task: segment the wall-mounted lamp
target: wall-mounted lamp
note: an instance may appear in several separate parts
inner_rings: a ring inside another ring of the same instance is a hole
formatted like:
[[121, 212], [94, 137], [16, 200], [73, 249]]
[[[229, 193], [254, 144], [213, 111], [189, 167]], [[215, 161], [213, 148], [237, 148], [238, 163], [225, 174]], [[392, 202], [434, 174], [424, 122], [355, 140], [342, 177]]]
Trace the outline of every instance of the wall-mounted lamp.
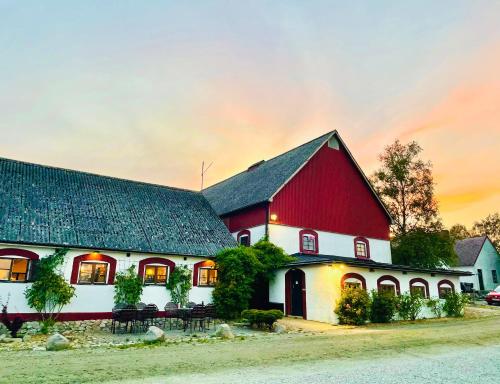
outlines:
[[272, 221], [277, 221], [278, 217], [276, 213], [275, 215], [274, 213], [270, 215], [271, 222]]
[[131, 254], [129, 252], [125, 254], [127, 255], [125, 256], [130, 257]]

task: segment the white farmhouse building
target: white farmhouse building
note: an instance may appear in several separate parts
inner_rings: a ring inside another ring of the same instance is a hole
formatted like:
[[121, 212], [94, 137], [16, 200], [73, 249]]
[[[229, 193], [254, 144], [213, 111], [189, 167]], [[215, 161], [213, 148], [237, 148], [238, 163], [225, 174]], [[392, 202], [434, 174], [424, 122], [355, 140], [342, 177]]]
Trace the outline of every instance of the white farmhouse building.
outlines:
[[162, 310], [170, 298], [164, 284], [174, 266], [183, 265], [193, 270], [193, 288], [190, 292], [190, 300], [198, 303], [211, 301], [211, 291], [216, 278], [212, 257], [222, 248], [236, 246], [235, 241], [201, 193], [197, 192], [55, 168], [4, 159], [0, 159], [0, 297], [4, 303], [9, 298], [9, 313], [26, 318], [37, 318], [24, 299], [24, 290], [30, 283], [32, 268], [37, 260], [53, 253], [56, 248], [69, 248], [62, 271], [67, 280], [76, 287], [76, 295], [60, 316], [60, 320], [78, 320], [110, 318], [113, 303], [115, 274], [133, 265], [145, 284], [142, 301], [155, 304]]
[[[424, 297], [443, 297], [447, 292], [459, 290], [459, 277], [470, 272], [441, 269], [424, 269], [392, 264], [389, 233], [391, 217], [337, 132], [333, 131], [269, 160], [256, 163], [244, 171], [204, 190], [204, 194], [238, 242], [243, 245], [253, 244], [267, 234], [270, 241], [296, 257], [296, 261], [279, 271], [269, 290], [268, 302], [283, 306], [286, 314], [335, 324], [338, 320], [334, 310], [343, 286], [354, 285], [369, 290], [383, 290], [398, 294], [411, 291], [420, 291]], [[423, 312], [423, 316], [430, 317], [430, 313]]]
[[499, 286], [500, 266], [500, 256], [490, 239], [486, 236], [480, 236], [457, 241], [455, 244], [455, 250], [459, 259], [459, 263], [456, 269], [470, 272], [474, 275], [460, 277], [460, 283], [472, 284], [472, 289], [479, 291], [489, 291]]

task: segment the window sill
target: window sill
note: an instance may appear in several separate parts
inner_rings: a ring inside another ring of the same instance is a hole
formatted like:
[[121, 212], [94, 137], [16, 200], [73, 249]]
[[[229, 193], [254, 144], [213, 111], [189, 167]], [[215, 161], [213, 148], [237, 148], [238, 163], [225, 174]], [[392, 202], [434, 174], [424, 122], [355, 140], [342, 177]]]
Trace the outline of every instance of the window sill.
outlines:
[[215, 285], [197, 285], [197, 287], [204, 288], [215, 288]]
[[7, 283], [22, 284], [31, 283], [31, 281], [18, 281], [4, 280], [0, 280], [0, 283]]

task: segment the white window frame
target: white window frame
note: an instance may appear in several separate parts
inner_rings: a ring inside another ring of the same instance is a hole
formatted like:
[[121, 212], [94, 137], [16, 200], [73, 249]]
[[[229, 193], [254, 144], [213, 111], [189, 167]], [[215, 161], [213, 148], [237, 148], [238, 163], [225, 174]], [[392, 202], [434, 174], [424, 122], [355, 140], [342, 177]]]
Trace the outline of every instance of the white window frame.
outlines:
[[[143, 281], [143, 285], [148, 286], [164, 286], [168, 282], [170, 274], [170, 266], [165, 264], [157, 263], [149, 263], [144, 265]], [[146, 270], [148, 266], [157, 267], [166, 267], [166, 278], [165, 283], [146, 283]]]
[[[108, 283], [109, 273], [110, 267], [110, 263], [100, 260], [83, 260], [79, 262], [78, 276], [77, 283], [79, 285], [107, 285]], [[105, 281], [102, 283], [91, 282], [89, 283], [80, 281], [80, 273], [82, 265], [83, 264], [106, 264], [106, 272]]]

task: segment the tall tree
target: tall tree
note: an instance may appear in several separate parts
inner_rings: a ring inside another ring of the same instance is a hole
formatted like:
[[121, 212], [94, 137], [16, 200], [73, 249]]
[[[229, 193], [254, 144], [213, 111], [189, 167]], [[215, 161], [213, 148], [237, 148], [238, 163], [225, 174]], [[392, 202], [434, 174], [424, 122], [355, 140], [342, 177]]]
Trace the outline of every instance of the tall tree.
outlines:
[[456, 241], [457, 240], [462, 240], [466, 238], [471, 237], [472, 235], [463, 224], [455, 224], [449, 229], [449, 233], [452, 238]]
[[434, 197], [434, 184], [431, 170], [432, 166], [430, 162], [425, 162], [418, 157], [422, 149], [415, 141], [403, 145], [398, 139], [392, 144], [387, 146], [379, 158], [382, 164], [380, 169], [375, 172], [371, 178], [371, 182], [395, 221], [392, 227], [393, 234], [397, 237], [417, 229], [430, 230], [436, 230], [442, 228], [438, 213], [437, 203]]
[[484, 219], [474, 223], [472, 230], [474, 235], [487, 235], [494, 244], [496, 248], [500, 251], [500, 214], [497, 212], [489, 215]]
[[427, 232], [421, 229], [417, 229], [395, 239], [392, 244], [392, 259], [395, 264], [399, 264], [425, 268], [439, 268], [453, 266], [457, 264], [458, 259], [454, 249], [454, 240], [447, 231], [439, 231]]

